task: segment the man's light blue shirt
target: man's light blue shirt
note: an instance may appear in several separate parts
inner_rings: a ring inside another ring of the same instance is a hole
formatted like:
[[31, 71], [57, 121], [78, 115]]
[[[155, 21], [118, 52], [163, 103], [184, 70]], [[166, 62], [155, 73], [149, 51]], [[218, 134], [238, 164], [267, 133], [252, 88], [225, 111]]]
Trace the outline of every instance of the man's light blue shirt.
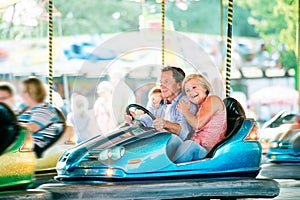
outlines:
[[[148, 104], [147, 108], [148, 108], [149, 111], [153, 113], [155, 117], [160, 118], [164, 118], [162, 119], [168, 120], [174, 123], [178, 123], [181, 127], [179, 135], [178, 135], [181, 139], [186, 140], [189, 135], [193, 130], [193, 129], [188, 123], [184, 115], [177, 110], [177, 104], [182, 100], [183, 100], [188, 103], [188, 100], [186, 96], [181, 93], [174, 99], [173, 99], [172, 103], [168, 105], [169, 104], [161, 104], [159, 108], [155, 109], [153, 104]], [[152, 119], [147, 115], [143, 115], [141, 118], [142, 123], [146, 126], [150, 127], [153, 123]], [[197, 106], [195, 104], [191, 103], [190, 110], [189, 110], [191, 114], [196, 115], [197, 110]], [[170, 105], [169, 109], [166, 108]]]

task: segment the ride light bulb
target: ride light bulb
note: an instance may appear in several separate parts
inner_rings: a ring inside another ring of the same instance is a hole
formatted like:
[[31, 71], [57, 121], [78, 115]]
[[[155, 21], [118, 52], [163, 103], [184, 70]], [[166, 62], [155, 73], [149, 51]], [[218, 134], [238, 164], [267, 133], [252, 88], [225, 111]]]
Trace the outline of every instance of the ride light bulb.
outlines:
[[71, 133], [68, 138], [65, 142], [65, 144], [76, 144], [77, 138], [78, 140], [76, 133], [75, 135], [75, 131], [74, 133]]
[[269, 146], [271, 148], [278, 148], [279, 146], [280, 145], [276, 142], [271, 142]]
[[33, 151], [34, 145], [33, 139], [31, 135], [31, 134], [28, 133], [24, 143], [23, 144], [20, 148], [19, 150], [22, 151]]
[[113, 176], [114, 172], [115, 171], [111, 168], [107, 168], [106, 171], [106, 176]]
[[247, 141], [254, 141], [258, 140], [258, 130], [256, 124], [254, 124], [251, 130], [245, 138], [244, 140]]

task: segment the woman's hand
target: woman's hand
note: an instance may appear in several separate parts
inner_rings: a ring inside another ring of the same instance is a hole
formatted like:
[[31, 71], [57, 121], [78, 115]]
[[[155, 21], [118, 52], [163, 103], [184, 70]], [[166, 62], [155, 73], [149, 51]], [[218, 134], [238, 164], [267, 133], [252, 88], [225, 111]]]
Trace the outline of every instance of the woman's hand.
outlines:
[[181, 100], [177, 105], [177, 110], [183, 114], [184, 116], [185, 114], [185, 113], [189, 112], [190, 106], [191, 106], [190, 102], [187, 102], [187, 103], [183, 100]]

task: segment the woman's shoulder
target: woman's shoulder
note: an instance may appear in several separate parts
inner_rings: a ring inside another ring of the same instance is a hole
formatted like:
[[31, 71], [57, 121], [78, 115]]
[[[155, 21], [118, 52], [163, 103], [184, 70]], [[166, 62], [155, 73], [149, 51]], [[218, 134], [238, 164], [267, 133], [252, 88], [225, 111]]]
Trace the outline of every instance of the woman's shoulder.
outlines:
[[211, 103], [209, 104], [215, 105], [213, 106], [219, 105], [219, 107], [222, 111], [225, 106], [224, 102], [223, 101], [219, 96], [215, 95], [208, 95], [207, 99], [206, 101]]
[[55, 107], [49, 103], [48, 102], [44, 102], [42, 103], [37, 105], [31, 109], [33, 113], [34, 112], [56, 112], [55, 109]]
[[216, 103], [217, 102], [223, 103], [222, 99], [217, 95], [212, 94], [207, 96], [207, 100], [212, 101]]

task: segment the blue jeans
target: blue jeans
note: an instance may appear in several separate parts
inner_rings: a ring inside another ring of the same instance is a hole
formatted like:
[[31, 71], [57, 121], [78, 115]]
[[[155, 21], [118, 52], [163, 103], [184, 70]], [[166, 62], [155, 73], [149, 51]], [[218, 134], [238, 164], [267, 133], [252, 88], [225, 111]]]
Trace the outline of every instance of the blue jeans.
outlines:
[[191, 140], [187, 140], [183, 142], [182, 142], [177, 149], [174, 156], [173, 155], [172, 161], [176, 163], [189, 162], [187, 161], [199, 160], [205, 157], [207, 154], [208, 153], [206, 149], [199, 144]]
[[173, 161], [173, 159], [172, 159], [174, 156], [176, 152], [176, 151], [178, 148], [183, 142], [183, 141], [179, 136], [172, 134], [172, 136], [168, 142], [166, 152], [167, 150], [167, 154], [169, 158]]

